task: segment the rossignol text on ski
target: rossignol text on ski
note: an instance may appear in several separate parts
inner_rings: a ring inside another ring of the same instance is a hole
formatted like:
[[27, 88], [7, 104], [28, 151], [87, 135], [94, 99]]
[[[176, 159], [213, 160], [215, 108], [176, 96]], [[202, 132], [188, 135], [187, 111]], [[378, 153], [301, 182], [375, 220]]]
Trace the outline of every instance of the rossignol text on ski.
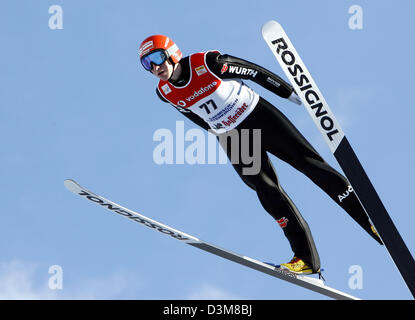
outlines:
[[73, 180], [69, 179], [64, 181], [65, 187], [70, 191], [79, 196], [113, 212], [125, 217], [132, 221], [136, 222], [154, 230], [197, 248], [253, 269], [299, 286], [335, 299], [344, 300], [359, 300], [358, 298], [330, 287], [324, 284], [323, 280], [307, 276], [295, 274], [263, 262], [244, 256], [236, 254], [203, 241], [193, 236], [180, 231], [158, 222], [143, 215], [119, 205], [109, 200], [86, 189], [81, 186]]
[[[415, 261], [395, 226], [347, 139], [323, 96], [281, 25], [275, 21], [268, 21], [262, 28], [262, 35], [286, 75], [327, 143], [349, 181], [354, 191], [362, 204], [402, 276], [411, 293], [415, 298]], [[349, 191], [341, 196], [341, 200], [350, 195]]]

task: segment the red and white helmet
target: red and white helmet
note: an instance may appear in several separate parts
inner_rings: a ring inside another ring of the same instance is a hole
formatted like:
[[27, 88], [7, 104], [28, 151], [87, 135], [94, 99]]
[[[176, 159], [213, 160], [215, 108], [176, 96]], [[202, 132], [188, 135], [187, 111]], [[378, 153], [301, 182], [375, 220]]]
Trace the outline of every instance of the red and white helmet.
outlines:
[[178, 47], [169, 37], [162, 35], [153, 35], [148, 37], [140, 44], [139, 51], [139, 56], [140, 60], [145, 56], [152, 52], [156, 50], [164, 50], [167, 56], [167, 58], [171, 59], [173, 63], [178, 63], [182, 57], [182, 53]]

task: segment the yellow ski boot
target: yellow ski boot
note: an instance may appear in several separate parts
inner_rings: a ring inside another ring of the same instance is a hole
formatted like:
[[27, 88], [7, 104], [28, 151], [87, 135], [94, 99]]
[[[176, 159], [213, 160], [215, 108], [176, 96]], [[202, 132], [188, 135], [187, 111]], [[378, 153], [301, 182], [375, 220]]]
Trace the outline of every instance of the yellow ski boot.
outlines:
[[290, 262], [279, 265], [281, 269], [285, 269], [291, 272], [298, 274], [312, 274], [317, 272], [313, 272], [312, 268], [301, 259], [294, 256], [292, 260]]

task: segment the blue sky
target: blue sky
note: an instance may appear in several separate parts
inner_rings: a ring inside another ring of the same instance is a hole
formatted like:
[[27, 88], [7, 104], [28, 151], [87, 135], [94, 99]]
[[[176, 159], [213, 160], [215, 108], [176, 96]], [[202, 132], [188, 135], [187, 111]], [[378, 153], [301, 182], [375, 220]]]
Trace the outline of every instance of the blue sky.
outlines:
[[[175, 110], [159, 101], [154, 92], [156, 80], [141, 68], [137, 56], [138, 45], [147, 35], [160, 33], [171, 36], [185, 55], [213, 48], [254, 62], [284, 77], [281, 69], [261, 36], [261, 26], [272, 18], [282, 24], [336, 116], [411, 252], [415, 252], [413, 189], [415, 155], [413, 145], [413, 87], [414, 55], [412, 14], [415, 5], [409, 1], [291, 1], [266, 1], [241, 3], [237, 1], [210, 1], [209, 5], [188, 1], [161, 2], [123, 1], [8, 1], [0, 3], [1, 58], [0, 63], [1, 205], [0, 244], [0, 299], [321, 299], [325, 297], [203, 252], [112, 214], [69, 193], [63, 186], [64, 179], [71, 178], [93, 191], [142, 214], [214, 244], [257, 259], [279, 263], [289, 261], [292, 253], [282, 231], [261, 206], [255, 194], [243, 184], [230, 165], [155, 164], [153, 133], [164, 128], [175, 132], [176, 121], [184, 121], [185, 131], [196, 127]], [[278, 159], [271, 157], [282, 184], [309, 224], [319, 251], [328, 285], [364, 299], [410, 299], [410, 294], [386, 250], [375, 243], [334, 203], [305, 177]], [[251, 84], [264, 97], [285, 113], [330, 164], [339, 167], [305, 109]], [[60, 5], [63, 11], [63, 29], [50, 30], [48, 23], [51, 5]], [[350, 30], [349, 23], [351, 5], [360, 5], [363, 10], [363, 30]], [[59, 264], [63, 273], [63, 289], [51, 290], [47, 284], [51, 276], [48, 269]], [[350, 268], [356, 265], [363, 271], [363, 289], [349, 288]]]

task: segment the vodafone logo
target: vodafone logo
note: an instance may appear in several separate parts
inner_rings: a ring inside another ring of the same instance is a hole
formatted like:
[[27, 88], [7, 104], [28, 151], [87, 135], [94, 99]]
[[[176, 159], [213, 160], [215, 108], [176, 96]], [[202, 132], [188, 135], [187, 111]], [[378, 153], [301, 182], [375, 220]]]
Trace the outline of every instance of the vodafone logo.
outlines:
[[216, 87], [217, 83], [218, 82], [214, 81], [212, 83], [204, 87], [200, 87], [200, 89], [196, 91], [190, 96], [185, 99], [189, 102], [192, 100], [205, 93]]

